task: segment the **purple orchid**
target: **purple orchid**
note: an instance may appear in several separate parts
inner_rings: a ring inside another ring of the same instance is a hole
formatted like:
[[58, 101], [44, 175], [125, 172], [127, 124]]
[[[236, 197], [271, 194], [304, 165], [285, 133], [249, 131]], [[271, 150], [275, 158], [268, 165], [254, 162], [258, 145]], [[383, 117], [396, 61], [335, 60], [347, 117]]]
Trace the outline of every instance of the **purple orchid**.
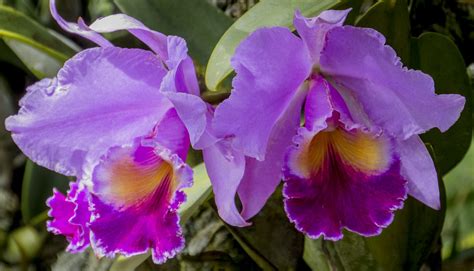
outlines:
[[[342, 25], [349, 11], [328, 10], [313, 18], [306, 18], [296, 11], [294, 24], [299, 36], [294, 35], [289, 29], [281, 27], [262, 28], [254, 32], [239, 45], [232, 60], [232, 65], [236, 71], [231, 96], [216, 109], [212, 127], [214, 134], [222, 141], [204, 150], [204, 157], [213, 186], [220, 215], [230, 224], [238, 226], [248, 225], [247, 220], [258, 213], [284, 177], [284, 204], [288, 216], [298, 229], [313, 238], [323, 237], [332, 240], [343, 238], [342, 228], [367, 236], [376, 235], [393, 220], [394, 211], [401, 208], [408, 194], [434, 209], [440, 208], [437, 174], [432, 160], [419, 135], [436, 126], [444, 132], [457, 120], [466, 100], [460, 95], [435, 95], [433, 79], [422, 72], [405, 68], [392, 48], [385, 44], [385, 38], [373, 29]], [[240, 213], [234, 204], [237, 193], [243, 206]], [[301, 113], [304, 104], [304, 127], [300, 127]]]
[[[83, 50], [66, 62], [55, 78], [42, 80], [29, 87], [25, 96], [20, 102], [20, 112], [6, 120], [6, 125], [16, 143], [29, 158], [40, 165], [63, 174], [77, 177], [66, 196], [56, 191], [47, 202], [52, 220], [48, 222], [48, 230], [56, 234], [65, 235], [70, 243], [68, 251], [79, 252], [90, 244], [98, 256], [113, 256], [117, 253], [129, 256], [146, 252], [151, 249], [153, 260], [158, 264], [175, 255], [184, 245], [177, 210], [186, 197], [182, 189], [192, 185], [192, 170], [185, 162], [190, 143], [199, 145], [206, 140], [205, 127], [207, 121], [208, 107], [199, 99], [199, 89], [192, 60], [187, 54], [186, 43], [182, 38], [164, 35], [149, 29], [138, 21], [124, 14], [118, 14], [99, 19], [88, 27], [80, 18], [77, 24], [67, 22], [58, 14], [53, 0], [49, 3], [52, 15], [64, 30], [77, 34], [94, 42], [101, 47]], [[153, 52], [140, 49], [129, 49], [115, 47], [98, 33], [127, 30], [151, 48]]]

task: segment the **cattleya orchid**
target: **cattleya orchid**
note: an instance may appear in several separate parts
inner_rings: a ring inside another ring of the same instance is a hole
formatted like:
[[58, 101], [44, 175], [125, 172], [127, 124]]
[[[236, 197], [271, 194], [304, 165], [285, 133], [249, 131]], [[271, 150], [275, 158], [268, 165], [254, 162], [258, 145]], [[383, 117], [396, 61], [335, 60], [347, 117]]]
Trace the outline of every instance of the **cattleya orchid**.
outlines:
[[[216, 108], [212, 125], [213, 133], [222, 141], [204, 150], [204, 157], [213, 186], [220, 215], [229, 223], [238, 226], [248, 225], [247, 220], [258, 213], [280, 182], [282, 175], [284, 180], [284, 202], [286, 213], [297, 229], [313, 238], [322, 236], [326, 239], [335, 240], [343, 238], [343, 228], [367, 236], [378, 235], [393, 219], [395, 210], [400, 209], [408, 194], [434, 209], [440, 208], [437, 174], [432, 160], [419, 135], [436, 126], [444, 132], [459, 118], [466, 99], [458, 95], [435, 95], [433, 79], [420, 71], [404, 68], [393, 49], [386, 44], [383, 35], [372, 29], [342, 25], [349, 11], [328, 10], [313, 18], [305, 18], [297, 11], [293, 20], [299, 37], [284, 27], [272, 27], [259, 29], [246, 38], [237, 48], [231, 62], [236, 72], [230, 97]], [[234, 201], [237, 193], [242, 204], [242, 211], [238, 211]], [[304, 126], [300, 127], [302, 106], [304, 105]]]
[[[48, 222], [48, 230], [56, 234], [65, 235], [70, 243], [68, 250], [72, 252], [82, 251], [90, 244], [98, 256], [113, 256], [117, 253], [128, 256], [146, 252], [151, 249], [153, 260], [157, 263], [162, 263], [183, 248], [184, 242], [179, 224], [178, 208], [186, 197], [182, 189], [192, 185], [192, 170], [185, 162], [190, 143], [200, 143], [204, 130], [199, 125], [206, 122], [207, 106], [199, 99], [199, 89], [192, 60], [187, 54], [186, 43], [182, 38], [164, 35], [149, 29], [138, 21], [124, 14], [118, 14], [99, 19], [88, 27], [80, 18], [77, 24], [64, 21], [58, 13], [53, 0], [49, 4], [54, 18], [64, 30], [80, 35], [96, 43], [99, 47], [83, 50], [66, 62], [55, 78], [44, 79], [29, 87], [25, 96], [20, 102], [20, 112], [6, 120], [6, 125], [16, 143], [29, 158], [40, 165], [63, 174], [76, 177], [77, 181], [72, 183], [66, 196], [57, 191], [48, 201], [52, 220]], [[116, 48], [99, 33], [127, 30], [151, 48], [153, 52], [141, 49]]]

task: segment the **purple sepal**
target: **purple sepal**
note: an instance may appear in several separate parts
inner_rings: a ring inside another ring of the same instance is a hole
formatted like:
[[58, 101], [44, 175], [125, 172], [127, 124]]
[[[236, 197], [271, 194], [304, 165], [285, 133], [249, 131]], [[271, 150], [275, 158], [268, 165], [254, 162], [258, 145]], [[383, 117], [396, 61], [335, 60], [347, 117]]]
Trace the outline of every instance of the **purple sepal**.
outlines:
[[109, 47], [114, 46], [102, 36], [89, 28], [80, 17], [78, 20], [78, 24], [65, 21], [59, 14], [56, 8], [56, 0], [50, 0], [50, 11], [52, 16], [63, 30], [71, 33], [76, 34], [93, 42], [102, 47]]

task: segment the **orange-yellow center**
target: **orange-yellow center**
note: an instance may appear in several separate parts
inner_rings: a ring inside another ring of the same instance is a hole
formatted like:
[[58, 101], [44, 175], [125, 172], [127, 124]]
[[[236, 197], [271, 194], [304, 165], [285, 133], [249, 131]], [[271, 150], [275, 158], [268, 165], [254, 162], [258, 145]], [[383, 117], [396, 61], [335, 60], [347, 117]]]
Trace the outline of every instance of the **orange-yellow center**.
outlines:
[[114, 164], [112, 170], [112, 184], [109, 189], [110, 193], [114, 200], [114, 202], [118, 202], [122, 205], [128, 206], [139, 203], [155, 192], [161, 184], [167, 187], [160, 188], [167, 190], [164, 195], [169, 196], [174, 191], [175, 179], [173, 172], [173, 168], [167, 161], [158, 161], [155, 157], [150, 159], [156, 159], [156, 163], [149, 163], [145, 165], [135, 162], [132, 157], [126, 156], [117, 163]]
[[305, 146], [303, 146], [304, 150], [299, 157], [299, 164], [303, 165], [303, 169], [306, 174], [316, 173], [323, 168], [324, 164], [329, 161], [331, 155], [337, 155], [344, 164], [350, 166], [359, 171], [362, 171], [368, 174], [373, 174], [384, 171], [389, 167], [389, 156], [386, 151], [389, 145], [387, 140], [380, 136], [375, 138], [373, 135], [359, 131], [355, 132], [348, 132], [339, 128], [331, 131], [324, 131], [319, 133]]

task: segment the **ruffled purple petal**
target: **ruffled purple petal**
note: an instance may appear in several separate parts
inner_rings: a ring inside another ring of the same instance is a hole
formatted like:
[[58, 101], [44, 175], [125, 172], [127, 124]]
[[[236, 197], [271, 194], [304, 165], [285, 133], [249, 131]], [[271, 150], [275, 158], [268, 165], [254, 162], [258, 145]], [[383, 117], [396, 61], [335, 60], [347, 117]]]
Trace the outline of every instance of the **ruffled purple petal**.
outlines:
[[330, 240], [338, 240], [343, 237], [342, 228], [347, 229], [365, 236], [377, 235], [392, 222], [394, 216], [393, 211], [402, 207], [407, 192], [405, 179], [400, 175], [400, 164], [398, 158], [394, 157], [391, 151], [389, 140], [355, 131], [351, 132], [345, 131], [340, 127], [315, 134], [308, 131], [300, 133], [298, 145], [289, 150], [285, 171], [285, 183], [283, 192], [284, 196], [285, 209], [291, 221], [295, 223], [297, 229], [303, 232], [312, 238], [323, 237]]
[[311, 60], [304, 47], [303, 42], [286, 28], [275, 27], [260, 29], [254, 32], [239, 45], [232, 60], [232, 64], [237, 74], [233, 82], [233, 90], [230, 97], [217, 107], [213, 124], [217, 136], [223, 138], [230, 136], [234, 137], [232, 144], [235, 149], [250, 157], [260, 160], [264, 159], [271, 133], [273, 128], [280, 117], [285, 111], [291, 100], [311, 71]]
[[93, 42], [102, 47], [109, 47], [114, 46], [102, 36], [94, 31], [88, 28], [80, 18], [79, 19], [78, 24], [74, 23], [66, 22], [59, 14], [56, 8], [56, 3], [55, 5], [56, 0], [50, 0], [50, 10], [53, 17], [62, 29], [68, 32], [79, 35]]
[[245, 173], [239, 186], [238, 193], [243, 206], [242, 215], [244, 219], [249, 219], [258, 213], [264, 206], [267, 201], [280, 183], [282, 178], [282, 168], [286, 151], [292, 142], [292, 138], [296, 135], [300, 122], [301, 110], [307, 91], [303, 90], [299, 90], [297, 94], [292, 99], [286, 110], [274, 125], [269, 138], [266, 156], [264, 161], [258, 161], [257, 159], [247, 157], [246, 162]]
[[438, 210], [440, 209], [440, 197], [437, 173], [436, 169], [428, 151], [418, 135], [415, 135], [406, 140], [397, 142], [396, 150], [400, 156], [401, 166], [401, 173], [408, 182], [408, 193], [423, 203], [432, 208]]
[[364, 109], [373, 123], [380, 126], [392, 136], [404, 140], [409, 138], [413, 135], [422, 133], [434, 127], [438, 127], [442, 131], [446, 131], [458, 118], [463, 108], [465, 101], [464, 97], [452, 94], [448, 95], [436, 95], [434, 91], [434, 84], [431, 77], [421, 72], [404, 68], [393, 49], [385, 44], [385, 40], [381, 34], [373, 30], [347, 26], [334, 28], [327, 33], [325, 46], [321, 54], [320, 64], [322, 72], [330, 77], [337, 83], [348, 89]]
[[319, 64], [320, 53], [324, 45], [325, 36], [328, 31], [333, 28], [342, 25], [351, 9], [344, 10], [328, 10], [324, 11], [316, 17], [310, 18], [304, 17], [298, 9], [295, 14], [293, 23], [298, 33], [304, 42], [312, 59], [315, 64]]
[[65, 196], [55, 189], [53, 191], [53, 196], [46, 201], [47, 206], [51, 208], [48, 215], [53, 219], [47, 222], [47, 230], [55, 234], [60, 234], [65, 236], [69, 243], [67, 251], [74, 253], [80, 252], [89, 246], [90, 242], [89, 237], [90, 234], [88, 226], [91, 215], [89, 208], [89, 195], [86, 189], [77, 182], [71, 182], [67, 196]]
[[231, 225], [241, 227], [250, 225], [241, 215], [237, 209], [235, 202], [236, 193], [244, 173], [245, 167], [245, 158], [242, 154], [233, 150], [229, 139], [225, 139], [204, 149], [203, 152], [203, 156], [207, 171], [211, 181], [214, 193], [215, 200], [219, 215], [224, 221]]
[[192, 185], [192, 171], [176, 154], [172, 154], [169, 150], [143, 145], [138, 138], [133, 147], [116, 147], [111, 149], [94, 171], [93, 178], [93, 191], [92, 200], [94, 217], [90, 225], [94, 250], [100, 255], [113, 256], [118, 253], [128, 256], [144, 253], [151, 249], [154, 263], [162, 263], [168, 259], [174, 257], [184, 246], [184, 241], [179, 224], [179, 217], [177, 213], [179, 206], [185, 199], [185, 195], [181, 190]]
[[88, 49], [78, 54], [66, 63], [55, 79], [45, 79], [28, 88], [28, 92], [20, 102], [21, 109], [17, 115], [9, 117], [6, 121], [6, 128], [12, 132], [12, 137], [25, 154], [38, 164], [66, 175], [82, 175], [83, 165], [94, 163], [112, 146], [119, 146], [131, 143], [136, 136], [149, 134], [155, 125], [172, 106], [168, 99], [161, 94], [158, 89], [166, 72], [161, 66], [161, 62], [153, 53], [143, 50], [108, 47]]

